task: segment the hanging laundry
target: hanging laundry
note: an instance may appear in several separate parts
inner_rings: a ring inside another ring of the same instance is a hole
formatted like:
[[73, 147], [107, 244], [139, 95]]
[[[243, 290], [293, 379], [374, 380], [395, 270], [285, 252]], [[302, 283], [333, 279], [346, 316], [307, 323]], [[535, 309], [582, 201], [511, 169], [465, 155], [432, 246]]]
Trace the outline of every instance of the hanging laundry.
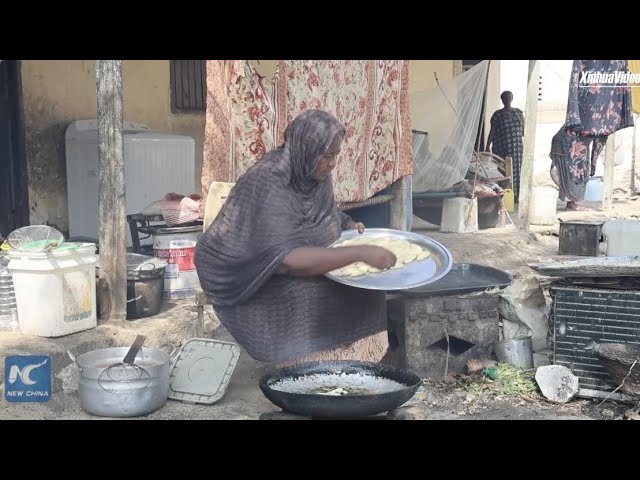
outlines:
[[[576, 204], [584, 200], [586, 186], [590, 178], [595, 172], [595, 161], [602, 151], [605, 137], [597, 137], [579, 136], [574, 132], [563, 127], [552, 138], [550, 157], [552, 161], [550, 176], [559, 188], [559, 199], [570, 203], [569, 208], [577, 208]], [[591, 155], [588, 154], [591, 148]]]
[[413, 173], [412, 139], [408, 89], [409, 71], [409, 62], [405, 60], [289, 60], [278, 62], [279, 80], [278, 91], [280, 123], [277, 130], [278, 140], [283, 141], [284, 127], [303, 111], [314, 108], [325, 110], [334, 115], [346, 128], [341, 152], [334, 175], [334, 189], [337, 202], [356, 202], [364, 200], [387, 187], [397, 180]]
[[279, 61], [274, 79], [267, 79], [258, 74], [248, 61], [232, 60], [207, 60], [207, 104], [202, 175], [203, 199], [213, 181], [234, 182], [267, 152], [282, 143], [286, 126], [301, 112], [308, 109], [322, 109], [334, 115], [345, 127], [346, 131], [339, 160], [333, 176], [336, 202], [358, 202], [369, 198], [402, 177], [412, 174], [413, 169], [408, 87], [409, 62], [405, 60], [301, 60]]
[[631, 95], [628, 83], [622, 83], [619, 79], [619, 74], [628, 72], [627, 60], [575, 60], [573, 64], [569, 90], [567, 113], [565, 127], [579, 135], [592, 137], [607, 136], [619, 130], [633, 126], [633, 120], [631, 108]]
[[[592, 177], [595, 173], [596, 162], [609, 136], [617, 131], [634, 125], [633, 116], [631, 108], [631, 92], [625, 74], [629, 72], [627, 60], [574, 60], [571, 74], [566, 119], [564, 126], [566, 135], [570, 137], [586, 137], [593, 140], [591, 151], [589, 172]], [[583, 142], [587, 152], [591, 141]]]

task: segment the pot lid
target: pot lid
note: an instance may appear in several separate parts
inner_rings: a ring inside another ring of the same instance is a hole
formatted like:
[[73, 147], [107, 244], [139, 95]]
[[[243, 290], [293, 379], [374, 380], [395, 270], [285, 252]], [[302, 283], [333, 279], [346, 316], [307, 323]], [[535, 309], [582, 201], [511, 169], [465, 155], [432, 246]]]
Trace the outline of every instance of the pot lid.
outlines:
[[239, 358], [240, 350], [239, 346], [231, 342], [198, 338], [187, 341], [181, 348], [171, 367], [169, 399], [192, 403], [213, 404], [223, 397]]
[[202, 223], [201, 222], [195, 225], [168, 226], [153, 226], [149, 228], [150, 232], [154, 235], [163, 235], [185, 233], [202, 233], [203, 229]]
[[167, 267], [167, 262], [162, 259], [150, 256], [132, 253], [127, 253], [127, 273], [150, 272], [162, 269]]

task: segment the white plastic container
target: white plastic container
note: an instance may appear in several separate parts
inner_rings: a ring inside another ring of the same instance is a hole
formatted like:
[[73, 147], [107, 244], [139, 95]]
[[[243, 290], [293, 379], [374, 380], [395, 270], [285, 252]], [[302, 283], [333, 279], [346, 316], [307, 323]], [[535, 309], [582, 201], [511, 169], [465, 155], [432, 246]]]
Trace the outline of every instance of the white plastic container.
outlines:
[[191, 227], [165, 227], [153, 229], [153, 240], [154, 256], [166, 261], [164, 288], [164, 298], [168, 300], [177, 299], [194, 298], [196, 291], [200, 286], [194, 262], [195, 248], [198, 240], [202, 233], [202, 226], [198, 225]]
[[445, 199], [443, 203], [442, 218], [440, 228], [441, 232], [454, 233], [470, 233], [478, 231], [478, 217], [477, 198], [471, 199], [460, 197]]
[[44, 337], [58, 337], [97, 327], [96, 288], [96, 269], [97, 261], [95, 244], [64, 244], [59, 248], [48, 253], [9, 251], [10, 262], [7, 268], [12, 272], [20, 330], [22, 333]]
[[592, 177], [586, 186], [584, 201], [592, 203], [601, 202], [603, 199], [603, 192], [604, 194], [603, 185], [603, 181], [602, 177]]
[[559, 193], [555, 188], [549, 187], [534, 187], [533, 189], [531, 203], [531, 214], [530, 223], [534, 225], [541, 225], [543, 226], [552, 225], [556, 224], [557, 205]]
[[610, 220], [603, 225], [602, 232], [605, 241], [601, 245], [601, 249], [606, 256], [614, 257], [627, 256], [640, 256], [640, 222], [633, 220]]

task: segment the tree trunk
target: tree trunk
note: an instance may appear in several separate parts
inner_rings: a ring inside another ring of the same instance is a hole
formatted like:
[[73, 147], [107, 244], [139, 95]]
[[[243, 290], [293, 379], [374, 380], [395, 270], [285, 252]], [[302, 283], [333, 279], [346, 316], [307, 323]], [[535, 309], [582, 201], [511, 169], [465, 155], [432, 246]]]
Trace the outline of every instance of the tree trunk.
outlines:
[[126, 261], [126, 222], [123, 138], [122, 131], [123, 125], [122, 64], [121, 60], [96, 60], [96, 67], [98, 140], [99, 144], [99, 239], [100, 273], [98, 295], [101, 322], [112, 320], [122, 320], [126, 319], [127, 284]]

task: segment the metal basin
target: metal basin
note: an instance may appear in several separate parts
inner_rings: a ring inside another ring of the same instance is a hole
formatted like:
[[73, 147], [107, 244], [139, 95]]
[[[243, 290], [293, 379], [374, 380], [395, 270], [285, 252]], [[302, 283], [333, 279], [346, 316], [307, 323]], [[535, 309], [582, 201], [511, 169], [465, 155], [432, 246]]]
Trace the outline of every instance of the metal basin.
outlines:
[[[346, 361], [326, 361], [322, 362], [310, 362], [286, 368], [265, 376], [260, 381], [260, 387], [264, 395], [275, 405], [287, 412], [315, 418], [338, 419], [368, 417], [393, 410], [411, 399], [421, 384], [421, 379], [414, 374], [386, 365], [366, 362]], [[340, 388], [349, 385], [348, 376], [360, 375], [363, 379], [363, 385], [368, 385], [372, 390], [366, 394], [361, 393], [342, 396], [336, 396], [314, 393], [315, 387], [323, 385], [323, 376]], [[286, 383], [290, 384], [301, 379], [305, 381], [305, 385], [293, 389], [283, 389], [282, 385]], [[389, 389], [389, 383], [396, 385]]]
[[149, 375], [142, 380], [131, 382], [108, 380], [103, 374], [109, 366], [121, 362], [128, 351], [130, 347], [114, 347], [89, 352], [79, 356], [77, 362], [80, 369], [79, 390], [80, 403], [82, 408], [93, 415], [107, 417], [135, 417], [149, 414], [161, 408], [167, 401], [169, 392], [170, 372], [170, 355], [163, 350], [150, 348], [143, 348], [136, 357], [135, 364], [143, 368]]

